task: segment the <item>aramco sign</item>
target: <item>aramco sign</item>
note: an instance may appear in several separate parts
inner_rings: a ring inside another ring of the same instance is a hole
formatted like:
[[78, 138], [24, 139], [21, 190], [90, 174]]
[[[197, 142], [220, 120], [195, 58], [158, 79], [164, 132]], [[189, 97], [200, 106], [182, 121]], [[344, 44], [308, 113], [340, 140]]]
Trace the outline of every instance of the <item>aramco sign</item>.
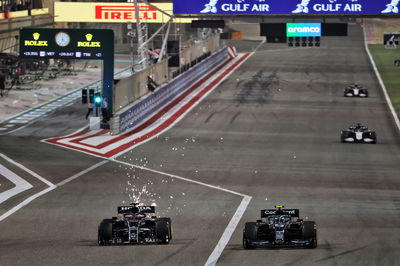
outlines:
[[287, 37], [320, 37], [321, 35], [321, 23], [287, 23], [286, 26], [287, 33]]

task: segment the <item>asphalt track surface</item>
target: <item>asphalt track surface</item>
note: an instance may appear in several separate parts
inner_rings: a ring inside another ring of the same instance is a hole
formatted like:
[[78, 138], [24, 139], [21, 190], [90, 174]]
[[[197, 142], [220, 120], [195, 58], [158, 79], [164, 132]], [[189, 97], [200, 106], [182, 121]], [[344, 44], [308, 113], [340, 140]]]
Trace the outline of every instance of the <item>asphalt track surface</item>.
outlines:
[[[323, 38], [321, 48], [290, 48], [283, 45], [265, 44], [233, 74], [173, 128], [157, 138], [121, 156], [117, 160], [142, 166], [250, 195], [252, 199], [217, 265], [399, 265], [400, 223], [400, 136], [387, 107], [364, 48], [361, 27], [351, 24], [348, 37]], [[0, 222], [0, 265], [204, 265], [242, 200], [241, 196], [149, 171], [127, 166], [123, 163], [109, 162], [47, 193]], [[54, 113], [17, 132], [0, 138], [1, 152], [55, 184], [60, 182], [102, 161], [98, 158], [38, 142], [42, 139], [70, 133], [84, 125], [85, 108], [77, 104]], [[157, 201], [159, 214], [171, 217], [173, 222], [173, 241], [168, 245], [98, 247], [97, 242], [97, 225], [102, 219], [115, 215], [117, 205], [130, 201], [129, 192], [132, 188], [141, 190], [145, 184], [148, 192], [140, 198], [146, 202]], [[272, 207], [278, 203], [290, 208], [299, 208], [301, 216], [315, 221], [318, 225], [319, 247], [313, 250], [295, 249], [243, 250], [241, 246], [243, 223], [258, 219], [260, 209]], [[378, 144], [340, 144], [339, 131], [356, 122], [362, 122], [377, 131]], [[35, 187], [0, 204], [0, 215], [26, 198], [45, 188], [45, 184], [0, 157], [0, 163], [29, 181]], [[370, 99], [345, 98], [341, 95], [343, 87], [357, 81], [369, 89]], [[243, 42], [238, 45], [238, 51], [252, 51], [259, 43]], [[0, 183], [10, 187], [6, 180], [0, 176]]]

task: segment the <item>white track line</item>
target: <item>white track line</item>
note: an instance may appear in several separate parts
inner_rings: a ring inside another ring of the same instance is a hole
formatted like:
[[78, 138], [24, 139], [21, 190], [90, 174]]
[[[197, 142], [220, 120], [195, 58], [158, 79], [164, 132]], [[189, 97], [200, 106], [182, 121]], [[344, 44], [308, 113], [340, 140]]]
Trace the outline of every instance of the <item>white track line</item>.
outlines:
[[0, 216], [0, 221], [4, 220], [5, 219], [38, 197], [39, 197], [56, 188], [56, 186], [36, 173], [15, 161], [5, 155], [1, 153], [0, 152], [0, 157], [1, 157], [7, 161], [17, 166], [26, 172], [35, 177], [41, 181], [49, 186], [48, 188], [40, 192], [33, 195], [26, 199], [22, 202]]
[[110, 158], [109, 160], [113, 162], [114, 162], [128, 166], [139, 169], [155, 173], [177, 179], [204, 186], [222, 191], [240, 196], [244, 197], [249, 196], [244, 194], [234, 191], [217, 186], [216, 186], [191, 179], [175, 175], [149, 168], [133, 164], [115, 159]]
[[40, 191], [42, 192], [37, 193], [26, 199], [22, 202], [11, 209], [2, 215], [0, 217], [0, 221], [2, 221], [22, 208], [31, 202], [35, 199], [45, 194], [54, 189], [56, 188], [54, 187], [48, 187], [47, 189]]
[[65, 184], [70, 182], [87, 173], [103, 165], [109, 161], [105, 160], [104, 160], [76, 174], [62, 181], [55, 186], [59, 187], [65, 185]]
[[389, 96], [386, 88], [379, 72], [377, 68], [374, 60], [372, 56], [368, 47], [368, 45], [365, 31], [365, 27], [363, 25], [363, 33], [364, 39], [365, 49], [368, 55], [375, 73], [381, 87], [383, 91], [386, 101], [394, 119], [398, 129], [400, 132], [400, 122], [396, 112], [394, 108], [391, 100]]
[[20, 193], [33, 187], [31, 184], [7, 168], [0, 164], [0, 172], [2, 176], [3, 176], [15, 184], [15, 187], [1, 193], [0, 194], [0, 204], [5, 201], [14, 196]]
[[26, 172], [35, 177], [41, 181], [46, 184], [50, 187], [55, 187], [55, 185], [42, 177], [24, 166], [13, 160], [5, 155], [1, 153], [0, 152], [0, 157], [1, 157], [7, 161], [17, 166]]
[[121, 161], [114, 159], [109, 159], [111, 161], [125, 165], [131, 167], [140, 169], [177, 179], [200, 185], [210, 188], [218, 190], [236, 195], [243, 197], [243, 198], [240, 204], [225, 230], [224, 231], [216, 246], [205, 264], [207, 266], [214, 266], [217, 262], [229, 241], [236, 228], [244, 213], [252, 197], [241, 193], [220, 187], [194, 180], [175, 175], [144, 167]]
[[229, 241], [236, 228], [244, 213], [247, 208], [247, 207], [250, 202], [252, 197], [248, 196], [245, 196], [242, 200], [242, 201], [231, 220], [225, 230], [218, 243], [209, 257], [206, 263], [205, 262], [205, 266], [214, 266], [217, 262]]
[[23, 207], [27, 205], [35, 199], [55, 189], [56, 188], [66, 184], [67, 183], [78, 178], [79, 177], [103, 165], [109, 161], [105, 160], [98, 163], [74, 175], [55, 185], [41, 177], [37, 174], [30, 170], [20, 164], [13, 161], [11, 159], [0, 153], [0, 156], [4, 158], [8, 161], [11, 161], [18, 166], [32, 175], [36, 177], [42, 181], [47, 181], [46, 184], [52, 184], [49, 187], [33, 195], [26, 199], [22, 202], [6, 212], [2, 215], [0, 217], [0, 221], [2, 221], [19, 210]]

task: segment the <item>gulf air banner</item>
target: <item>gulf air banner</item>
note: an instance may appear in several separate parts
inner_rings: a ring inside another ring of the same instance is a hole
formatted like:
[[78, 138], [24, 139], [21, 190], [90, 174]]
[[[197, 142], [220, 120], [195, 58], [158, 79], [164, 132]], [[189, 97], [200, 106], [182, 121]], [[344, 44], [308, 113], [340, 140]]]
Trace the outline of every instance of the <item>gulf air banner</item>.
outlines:
[[[134, 4], [132, 3], [109, 2], [105, 3], [99, 2], [54, 2], [54, 6], [55, 22], [84, 22], [119, 23], [136, 22]], [[142, 22], [147, 23], [164, 23], [168, 21], [169, 17], [150, 5], [139, 4], [139, 17]], [[155, 6], [168, 14], [173, 14], [172, 7], [172, 3], [156, 3]], [[174, 19], [174, 23], [191, 23], [192, 19]]]
[[319, 15], [317, 14], [326, 15], [399, 15], [399, 0], [198, 0], [194, 1], [182, 0], [173, 0], [175, 14], [205, 14], [209, 15], [216, 14], [242, 14], [287, 15], [304, 15], [308, 14]]

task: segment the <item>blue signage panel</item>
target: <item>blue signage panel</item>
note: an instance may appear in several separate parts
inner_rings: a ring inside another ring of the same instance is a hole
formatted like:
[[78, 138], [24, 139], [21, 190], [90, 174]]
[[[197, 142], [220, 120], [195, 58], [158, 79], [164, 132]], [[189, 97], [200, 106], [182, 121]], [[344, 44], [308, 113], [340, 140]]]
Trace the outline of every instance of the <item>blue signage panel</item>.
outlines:
[[209, 15], [216, 14], [236, 14], [293, 15], [319, 14], [342, 15], [383, 15], [387, 14], [392, 15], [399, 15], [399, 0], [199, 0], [195, 1], [181, 0], [173, 0], [173, 6], [174, 14], [205, 14]]
[[321, 23], [287, 23], [286, 25], [287, 33], [287, 37], [321, 37]]

